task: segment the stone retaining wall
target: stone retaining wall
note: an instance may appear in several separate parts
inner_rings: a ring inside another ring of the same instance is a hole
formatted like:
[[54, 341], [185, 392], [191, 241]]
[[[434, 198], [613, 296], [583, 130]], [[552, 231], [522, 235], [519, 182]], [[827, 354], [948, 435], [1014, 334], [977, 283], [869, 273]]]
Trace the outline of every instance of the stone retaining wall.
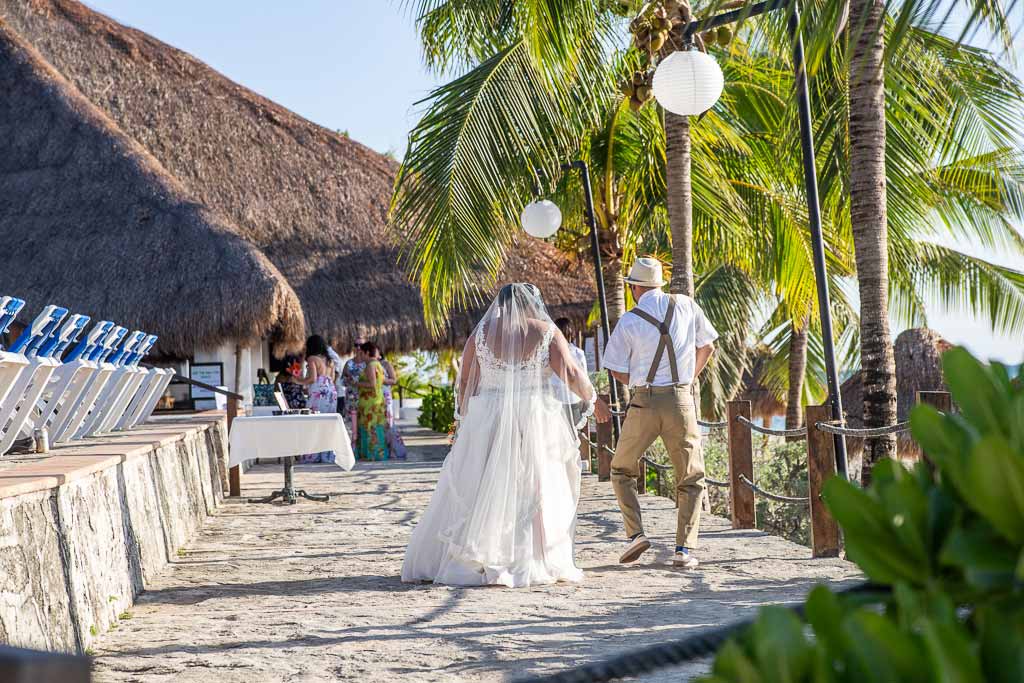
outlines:
[[[0, 643], [45, 650], [86, 652], [97, 635], [109, 629], [159, 571], [165, 567], [222, 501], [221, 463], [226, 460], [227, 436], [224, 419], [199, 416], [190, 420], [157, 421], [101, 442], [96, 440], [83, 449], [55, 450], [53, 458], [0, 472], [3, 481], [19, 483], [0, 492], [0, 552]], [[23, 492], [34, 481], [44, 482], [39, 490]], [[97, 450], [109, 457], [97, 467]]]

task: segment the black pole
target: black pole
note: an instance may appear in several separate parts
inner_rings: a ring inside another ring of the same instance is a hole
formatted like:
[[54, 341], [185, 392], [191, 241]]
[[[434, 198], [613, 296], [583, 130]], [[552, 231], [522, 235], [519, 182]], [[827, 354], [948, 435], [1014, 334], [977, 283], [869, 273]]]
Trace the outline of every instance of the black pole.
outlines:
[[[562, 166], [563, 170], [575, 168], [580, 171], [583, 183], [586, 203], [586, 221], [589, 226], [591, 247], [594, 264], [601, 319], [601, 326], [606, 344], [610, 336], [610, 327], [604, 282], [596, 221], [594, 213], [592, 192], [587, 164], [581, 159]], [[618, 392], [615, 378], [608, 371], [609, 385], [609, 392], [613, 410], [618, 410]], [[612, 414], [612, 424], [615, 443], [617, 443], [620, 435], [620, 416]], [[595, 342], [595, 357], [600, 353], [600, 336]]]
[[[804, 53], [802, 37], [800, 31], [800, 16], [798, 2], [794, 2], [788, 22], [789, 33], [793, 43], [794, 76], [799, 115], [799, 123], [812, 250], [822, 332], [824, 357], [832, 418], [836, 420], [843, 420], [843, 415], [834, 348], [829, 289], [826, 270], [824, 245], [821, 222], [814, 146], [807, 78], [804, 66]], [[834, 439], [837, 474], [848, 480], [847, 456], [844, 437], [835, 434]]]

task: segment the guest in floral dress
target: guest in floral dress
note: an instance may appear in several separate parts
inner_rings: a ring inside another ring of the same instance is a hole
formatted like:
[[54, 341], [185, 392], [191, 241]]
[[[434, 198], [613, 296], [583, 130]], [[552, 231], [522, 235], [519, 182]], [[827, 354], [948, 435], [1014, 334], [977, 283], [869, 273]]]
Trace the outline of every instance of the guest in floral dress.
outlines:
[[[306, 340], [306, 372], [303, 377], [295, 378], [297, 383], [308, 386], [307, 407], [318, 413], [337, 413], [337, 393], [334, 382], [335, 376], [335, 367], [327, 352], [327, 345], [323, 338], [318, 335], [313, 335]], [[331, 451], [301, 456], [300, 463], [335, 463], [335, 454]]]
[[361, 346], [367, 342], [364, 338], [357, 337], [353, 351], [353, 355], [342, 368], [342, 381], [345, 393], [344, 402], [347, 424], [353, 448], [355, 451], [358, 438], [358, 399], [359, 395], [358, 382], [366, 366], [366, 359]]
[[396, 406], [394, 394], [394, 388], [398, 383], [398, 375], [391, 363], [387, 360], [385, 352], [382, 347], [377, 354], [385, 373], [383, 391], [386, 410], [388, 428], [387, 435], [391, 457], [396, 459], [403, 460], [407, 457], [405, 446], [395, 422]]
[[357, 457], [362, 460], [382, 461], [389, 459], [387, 412], [383, 392], [385, 372], [377, 356], [379, 352], [375, 344], [367, 342], [361, 348], [368, 361], [358, 382], [358, 432]]

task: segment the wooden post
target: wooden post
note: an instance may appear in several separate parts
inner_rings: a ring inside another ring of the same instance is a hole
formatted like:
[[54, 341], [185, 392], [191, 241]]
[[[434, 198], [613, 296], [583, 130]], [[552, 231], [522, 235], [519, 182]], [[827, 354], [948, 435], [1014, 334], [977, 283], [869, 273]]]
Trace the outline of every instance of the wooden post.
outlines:
[[[229, 469], [229, 496], [236, 497], [241, 495], [240, 480], [240, 466], [237, 465]], [[227, 423], [229, 434], [233, 420], [238, 416], [238, 399], [229, 396], [227, 402]]]
[[732, 517], [732, 528], [737, 529], [755, 528], [755, 507], [754, 492], [738, 478], [742, 474], [753, 482], [752, 447], [752, 435], [748, 426], [739, 422], [736, 418], [741, 416], [749, 420], [751, 416], [751, 401], [730, 401], [727, 405], [727, 427], [728, 431], [730, 498]]
[[639, 495], [645, 495], [646, 493], [647, 467], [645, 461], [641, 459], [638, 463], [638, 474], [637, 487]]
[[[613, 447], [613, 443], [612, 425], [610, 421], [603, 423], [597, 423], [597, 438], [596, 442], [598, 447], [597, 459], [598, 465], [598, 481], [610, 481], [612, 454], [606, 449]], [[601, 399], [608, 403], [609, 398], [608, 395], [602, 395]]]
[[822, 406], [806, 406], [805, 411], [805, 423], [807, 427], [808, 469], [808, 487], [810, 502], [812, 557], [838, 557], [840, 549], [840, 535], [838, 525], [827, 509], [821, 497], [821, 492], [825, 481], [836, 474], [835, 451], [835, 442], [833, 435], [816, 429], [815, 425], [820, 422], [832, 422], [831, 409], [827, 404]]

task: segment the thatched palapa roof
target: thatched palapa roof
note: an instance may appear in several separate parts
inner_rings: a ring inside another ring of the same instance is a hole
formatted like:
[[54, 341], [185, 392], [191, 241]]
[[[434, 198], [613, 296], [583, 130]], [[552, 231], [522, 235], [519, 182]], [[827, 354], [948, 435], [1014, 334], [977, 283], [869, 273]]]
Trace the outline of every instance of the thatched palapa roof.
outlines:
[[[308, 328], [344, 346], [357, 334], [370, 335], [393, 349], [433, 346], [424, 324], [418, 290], [397, 265], [397, 252], [387, 232], [386, 215], [398, 164], [343, 135], [322, 128], [228, 79], [195, 58], [137, 30], [125, 27], [73, 0], [0, 0], [0, 13], [124, 131], [144, 147], [201, 202], [229, 220], [235, 231], [260, 249], [283, 274], [302, 301]], [[586, 266], [557, 252], [553, 245], [525, 239], [521, 254], [506, 266], [502, 281], [530, 280], [541, 287], [554, 315], [585, 316], [594, 298], [593, 276]], [[455, 329], [449, 343], [463, 333]]]
[[159, 334], [162, 352], [185, 355], [194, 351], [198, 339], [210, 346], [225, 341], [247, 341], [275, 332], [287, 343], [297, 343], [303, 332], [302, 309], [293, 290], [267, 258], [200, 202], [159, 163], [77, 90], [0, 17], [0, 240], [0, 293], [26, 298], [30, 317], [46, 304], [56, 303], [97, 318], [107, 318]]
[[[949, 391], [942, 374], [941, 355], [953, 346], [933, 330], [926, 328], [911, 328], [897, 336], [894, 347], [897, 387], [897, 421], [904, 421], [908, 419], [911, 410], [915, 404], [918, 391]], [[842, 404], [847, 423], [851, 427], [860, 428], [864, 427], [863, 412], [863, 385], [861, 373], [856, 371], [841, 387]], [[897, 438], [897, 448], [900, 455], [906, 457], [915, 457], [918, 452], [909, 432], [901, 432]], [[852, 460], [858, 459], [864, 440], [847, 436], [847, 445]]]
[[751, 401], [751, 414], [753, 419], [760, 418], [765, 425], [769, 425], [773, 417], [786, 414], [786, 404], [778, 398], [777, 393], [764, 384], [763, 379], [772, 354], [767, 346], [761, 345], [751, 351], [750, 366], [743, 374], [740, 393], [736, 399]]

